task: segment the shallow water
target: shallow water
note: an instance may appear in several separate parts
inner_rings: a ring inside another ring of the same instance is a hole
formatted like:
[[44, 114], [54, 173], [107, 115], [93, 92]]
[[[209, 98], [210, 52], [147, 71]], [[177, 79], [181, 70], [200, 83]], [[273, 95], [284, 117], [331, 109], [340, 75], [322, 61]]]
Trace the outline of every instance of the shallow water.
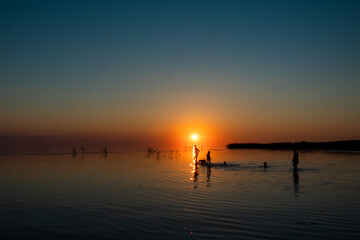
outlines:
[[[291, 168], [291, 151], [241, 150], [218, 150], [212, 152], [214, 167], [199, 166], [196, 172], [192, 159], [191, 152], [170, 152], [164, 151], [159, 155], [154, 154], [150, 156], [141, 151], [110, 153], [106, 157], [100, 154], [89, 154], [84, 157], [68, 155], [0, 155], [0, 239], [80, 239], [264, 239], [346, 239], [360, 239], [360, 154], [321, 152], [300, 152], [299, 170], [295, 173]], [[268, 164], [267, 170], [261, 167], [264, 161]], [[223, 161], [227, 161], [227, 167], [222, 166]]]

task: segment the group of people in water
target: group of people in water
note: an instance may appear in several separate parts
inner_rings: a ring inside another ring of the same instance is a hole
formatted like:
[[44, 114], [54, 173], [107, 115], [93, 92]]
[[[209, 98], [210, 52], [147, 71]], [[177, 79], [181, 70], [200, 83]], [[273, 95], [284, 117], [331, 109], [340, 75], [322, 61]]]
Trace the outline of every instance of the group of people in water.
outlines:
[[[195, 144], [193, 147], [193, 158], [195, 162], [196, 163], [197, 163], [198, 155], [200, 152], [200, 151], [196, 146]], [[211, 163], [211, 155], [210, 157], [211, 152], [209, 150], [206, 156], [206, 163], [205, 160], [201, 160], [199, 161], [200, 163], [210, 165]]]
[[[210, 151], [207, 152], [206, 159], [202, 159], [198, 161], [198, 158], [200, 151], [194, 144], [193, 149], [193, 159], [195, 164], [194, 165], [194, 175], [192, 179], [193, 179], [194, 183], [194, 189], [198, 188], [197, 184], [198, 176], [198, 162], [202, 165], [206, 165], [207, 167], [207, 173], [206, 178], [207, 186], [210, 186], [210, 182], [211, 170], [212, 166], [211, 161]], [[293, 154], [292, 165], [293, 163], [293, 177], [294, 193], [296, 198], [300, 197], [299, 196], [299, 175], [297, 170], [297, 166], [299, 162], [299, 154], [296, 149], [294, 149]], [[266, 162], [264, 162], [264, 169], [267, 169], [268, 166]], [[226, 167], [227, 166], [226, 162], [224, 162], [222, 166]], [[218, 164], [215, 165], [219, 166]]]
[[[297, 171], [297, 166], [299, 162], [299, 154], [296, 149], [294, 149], [292, 162], [294, 171]], [[199, 156], [200, 151], [196, 146], [195, 144], [193, 147], [193, 159], [196, 164], [197, 164], [198, 154]], [[211, 165], [211, 159], [210, 152], [209, 150], [206, 156], [206, 161], [204, 160], [202, 160], [198, 161], [202, 164], [205, 164], [209, 166]], [[264, 162], [264, 168], [267, 168], [268, 166], [266, 162]], [[226, 166], [226, 162], [224, 162], [224, 166]]]

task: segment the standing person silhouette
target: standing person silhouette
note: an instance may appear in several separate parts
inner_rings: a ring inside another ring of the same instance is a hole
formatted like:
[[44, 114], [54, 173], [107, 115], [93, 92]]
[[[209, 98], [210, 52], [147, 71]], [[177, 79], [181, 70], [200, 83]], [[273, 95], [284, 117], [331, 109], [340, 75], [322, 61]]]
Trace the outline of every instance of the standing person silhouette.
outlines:
[[293, 161], [293, 167], [295, 171], [297, 170], [297, 166], [299, 162], [299, 155], [296, 149], [294, 149], [293, 158], [292, 163]]
[[193, 157], [195, 162], [197, 162], [198, 155], [200, 151], [196, 146], [197, 145], [194, 145], [193, 150]]
[[210, 152], [209, 150], [206, 156], [207, 163], [209, 166], [211, 159]]

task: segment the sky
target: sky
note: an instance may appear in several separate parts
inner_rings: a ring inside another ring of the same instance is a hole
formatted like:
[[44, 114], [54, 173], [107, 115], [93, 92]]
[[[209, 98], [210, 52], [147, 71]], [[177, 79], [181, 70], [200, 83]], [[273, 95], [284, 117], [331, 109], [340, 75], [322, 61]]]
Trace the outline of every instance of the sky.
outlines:
[[84, 143], [103, 139], [125, 145], [156, 146], [193, 144], [190, 135], [199, 134], [198, 143], [211, 146], [220, 146], [235, 142], [330, 141], [335, 140], [360, 139], [360, 1], [354, 1], [65, 1], [4, 1], [0, 1], [0, 139], [27, 139], [31, 136], [62, 139], [75, 138]]

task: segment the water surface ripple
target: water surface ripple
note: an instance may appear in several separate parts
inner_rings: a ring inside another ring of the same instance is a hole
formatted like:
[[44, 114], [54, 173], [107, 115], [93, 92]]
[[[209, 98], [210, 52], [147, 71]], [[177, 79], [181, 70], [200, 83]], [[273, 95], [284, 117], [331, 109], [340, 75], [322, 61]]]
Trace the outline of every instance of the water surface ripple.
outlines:
[[[212, 168], [192, 164], [191, 152], [168, 152], [148, 156], [142, 151], [111, 153], [105, 157], [99, 154], [89, 154], [85, 157], [66, 155], [0, 155], [0, 235], [1, 239], [120, 239], [305, 239], [360, 239], [360, 233], [360, 154], [338, 154], [330, 152], [300, 152], [300, 169], [295, 173], [291, 168], [291, 151], [238, 150], [213, 150], [213, 164]], [[266, 170], [262, 167], [265, 160], [269, 166]], [[228, 166], [222, 165], [225, 160]]]

